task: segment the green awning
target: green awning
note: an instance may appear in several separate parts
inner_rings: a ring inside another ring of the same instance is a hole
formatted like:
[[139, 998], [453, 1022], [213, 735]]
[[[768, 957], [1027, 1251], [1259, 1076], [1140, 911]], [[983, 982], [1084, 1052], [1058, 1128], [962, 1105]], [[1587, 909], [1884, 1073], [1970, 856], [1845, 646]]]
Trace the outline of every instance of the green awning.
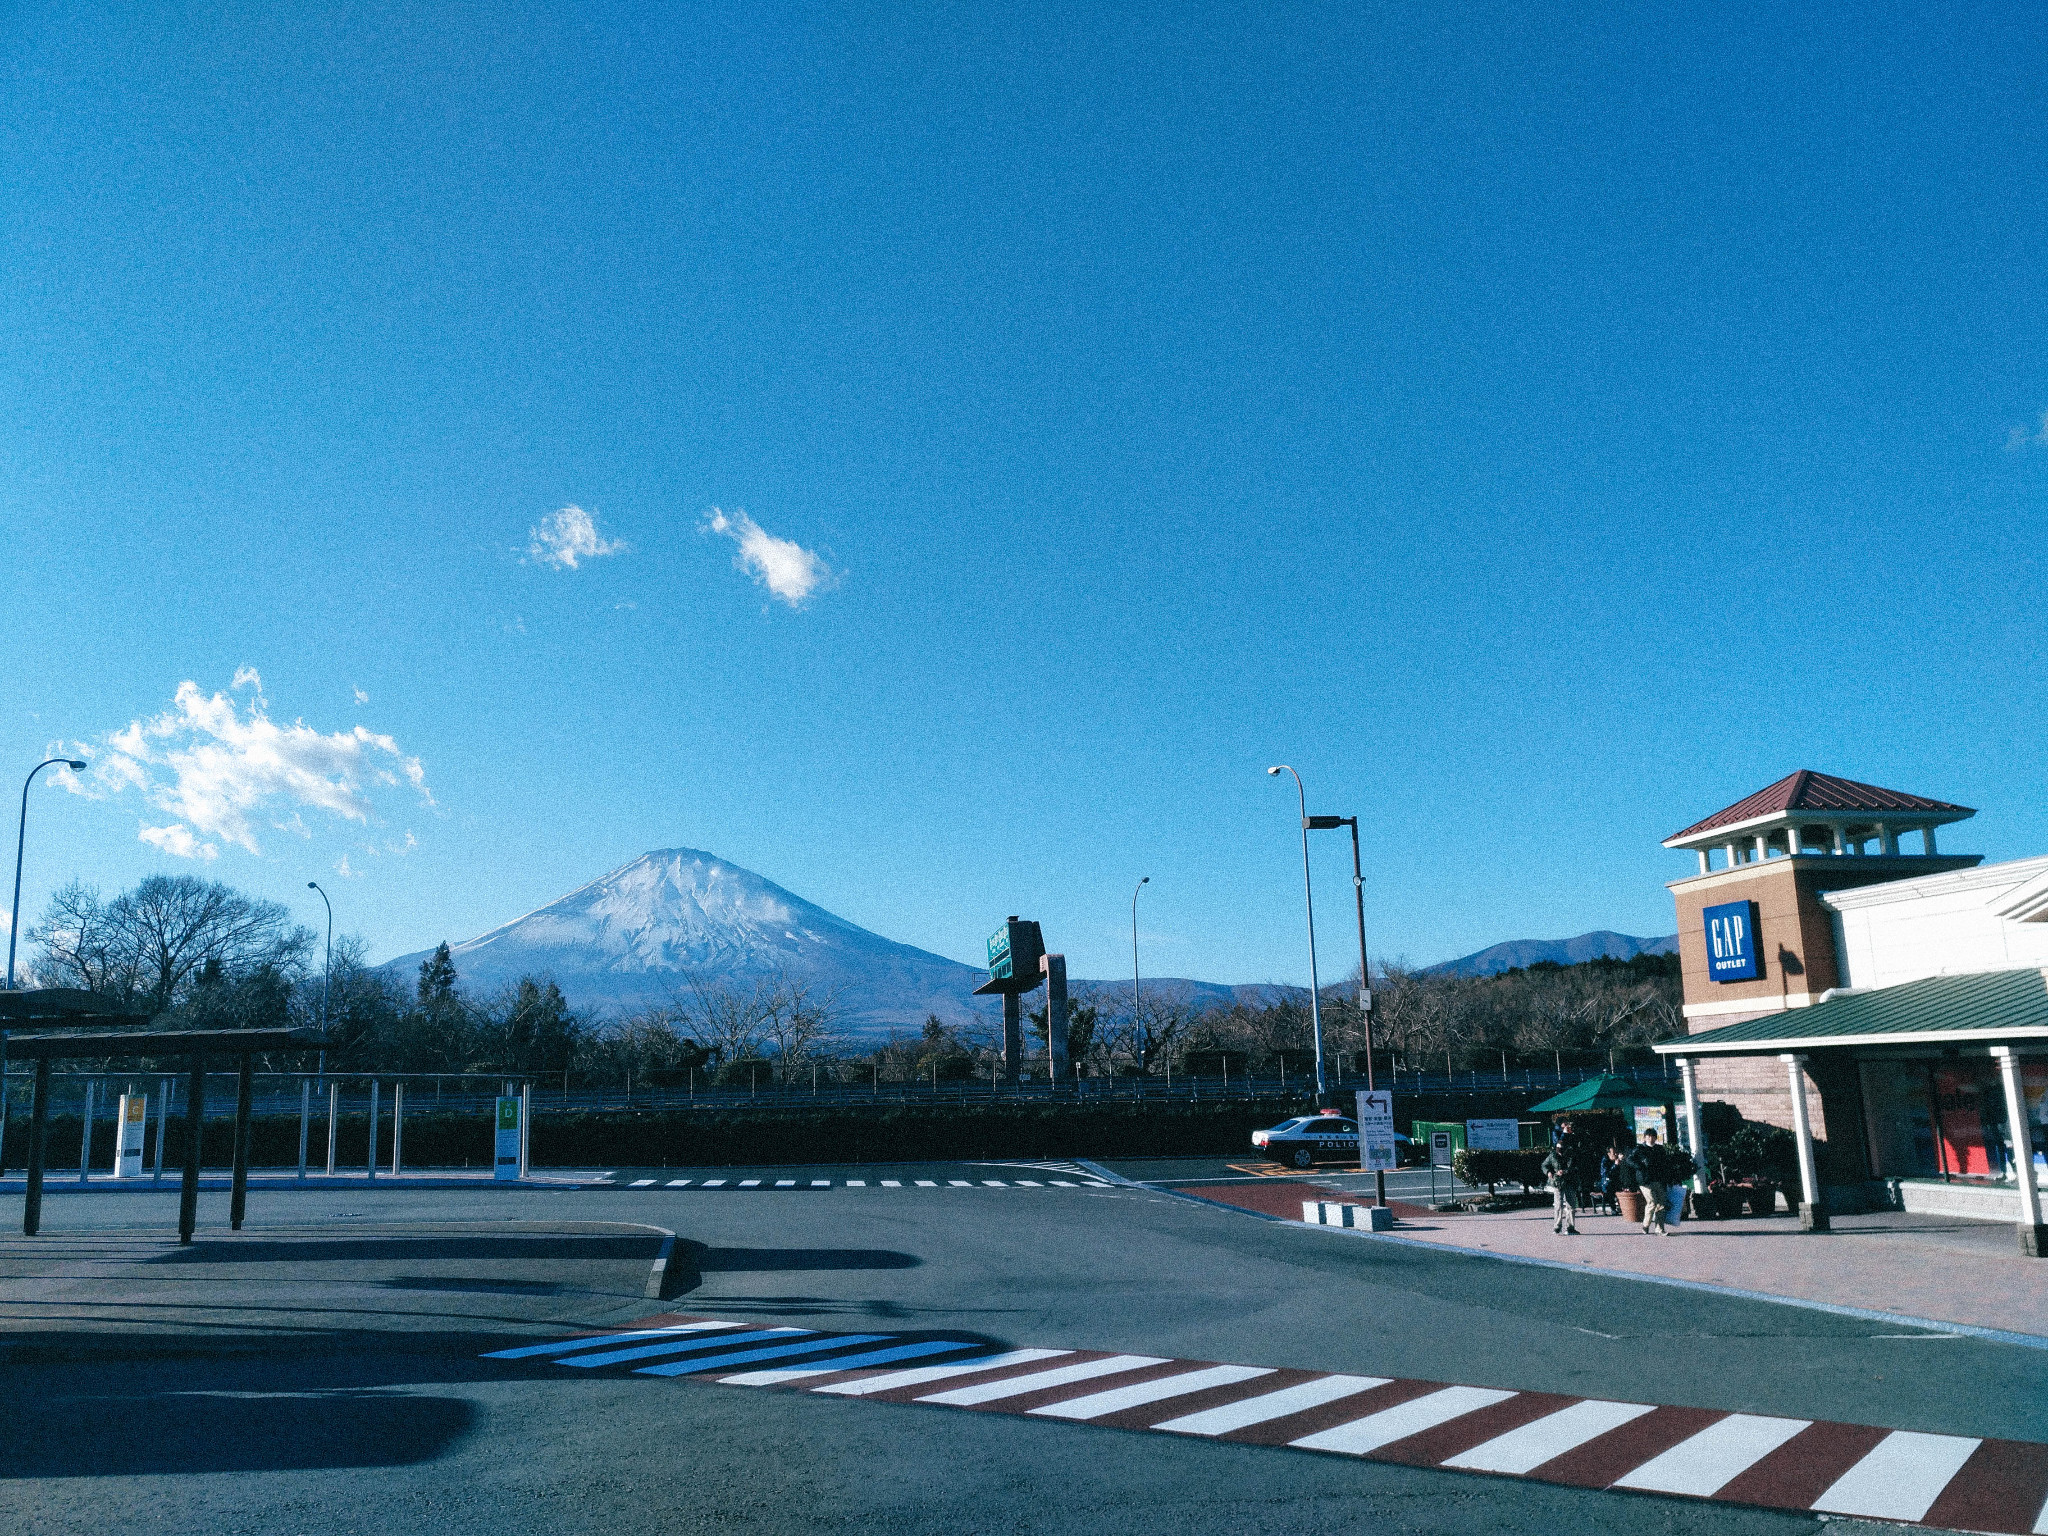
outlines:
[[1654, 1049], [1663, 1056], [1754, 1054], [1837, 1046], [1878, 1046], [1919, 1044], [1978, 1045], [2048, 1041], [2048, 970], [2031, 968], [1932, 977], [1884, 988], [1842, 994], [1807, 1008], [1792, 1009], [1658, 1043]]
[[1628, 1080], [1614, 1075], [1604, 1074], [1575, 1085], [1531, 1107], [1528, 1112], [1549, 1114], [1609, 1110], [1623, 1110], [1642, 1105], [1662, 1105], [1673, 1102], [1673, 1094], [1644, 1093]]

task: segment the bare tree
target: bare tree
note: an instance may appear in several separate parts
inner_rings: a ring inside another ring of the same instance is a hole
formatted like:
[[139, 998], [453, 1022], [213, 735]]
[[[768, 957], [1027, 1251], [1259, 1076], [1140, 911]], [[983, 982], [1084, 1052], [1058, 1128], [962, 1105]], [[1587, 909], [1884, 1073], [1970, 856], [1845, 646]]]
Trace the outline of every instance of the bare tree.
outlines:
[[38, 972], [55, 983], [115, 994], [159, 1010], [172, 1006], [202, 972], [235, 980], [264, 967], [288, 980], [300, 975], [314, 938], [310, 930], [293, 924], [288, 908], [197, 877], [154, 875], [110, 902], [102, 903], [94, 889], [74, 883], [58, 893], [31, 937], [43, 946]]

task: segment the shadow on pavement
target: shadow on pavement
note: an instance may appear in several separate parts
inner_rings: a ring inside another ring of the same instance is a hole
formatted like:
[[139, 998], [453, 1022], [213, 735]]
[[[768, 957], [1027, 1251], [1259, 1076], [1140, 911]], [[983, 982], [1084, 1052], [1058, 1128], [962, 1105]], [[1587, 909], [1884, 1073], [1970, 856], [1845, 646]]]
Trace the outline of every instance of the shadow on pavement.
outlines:
[[432, 1460], [469, 1430], [475, 1413], [470, 1404], [458, 1398], [377, 1393], [294, 1394], [167, 1391], [142, 1396], [65, 1396], [16, 1407], [0, 1453], [0, 1477], [65, 1477], [401, 1466]]
[[891, 1270], [921, 1267], [922, 1260], [911, 1254], [890, 1250], [716, 1248], [687, 1239], [679, 1239], [671, 1267], [671, 1278], [664, 1294], [676, 1295], [696, 1288], [707, 1274], [820, 1271]]
[[633, 1259], [649, 1252], [654, 1239], [645, 1232], [616, 1234], [426, 1234], [378, 1237], [359, 1236], [313, 1239], [241, 1238], [199, 1241], [145, 1258], [140, 1262], [163, 1265], [245, 1263], [366, 1262], [461, 1259], [538, 1261], [565, 1260], [597, 1261]]

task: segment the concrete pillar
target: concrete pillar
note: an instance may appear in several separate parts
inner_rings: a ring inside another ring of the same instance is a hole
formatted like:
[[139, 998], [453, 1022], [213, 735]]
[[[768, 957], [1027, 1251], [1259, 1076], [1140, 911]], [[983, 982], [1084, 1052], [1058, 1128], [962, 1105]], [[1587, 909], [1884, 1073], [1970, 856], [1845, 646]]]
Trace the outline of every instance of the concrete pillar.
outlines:
[[1837, 822], [1831, 826], [1833, 854], [1840, 856], [1846, 853], [1846, 847], [1843, 827]]
[[1937, 854], [1936, 838], [1936, 830], [1934, 826], [1930, 825], [1921, 829], [1923, 841], [1923, 851], [1925, 855], [1931, 857]]
[[2022, 1252], [2031, 1257], [2048, 1256], [2048, 1228], [2044, 1228], [2039, 1190], [2033, 1166], [2031, 1125], [2027, 1118], [2019, 1061], [2013, 1047], [1995, 1045], [1990, 1051], [1999, 1064], [2015, 1161], [2020, 1205], [2019, 1241]]
[[1881, 853], [1886, 856], [1897, 856], [1899, 852], [1898, 841], [1896, 831], [1888, 825], [1880, 823], [1877, 828]]
[[1754, 837], [1754, 853], [1756, 862], [1764, 862], [1768, 857], [1768, 834], [1760, 833]]
[[1828, 1217], [1820, 1197], [1814, 1148], [1807, 1101], [1804, 1067], [1807, 1058], [1800, 1054], [1783, 1054], [1778, 1058], [1787, 1065], [1803, 1198], [1798, 1209], [1802, 1230], [1814, 1232], [1828, 1230]]
[[1697, 850], [1699, 868], [1698, 872], [1703, 875], [1710, 872], [1710, 860], [1708, 851], [1704, 848]]
[[1695, 1193], [1705, 1193], [1708, 1181], [1708, 1174], [1697, 1084], [1695, 1060], [1681, 1057], [1678, 1061], [1682, 1080], [1686, 1123], [1695, 1169], [1692, 1185]]
[[1067, 1038], [1069, 1009], [1065, 958], [1060, 954], [1046, 954], [1040, 962], [1047, 985], [1047, 1065], [1054, 1088], [1066, 1087], [1070, 1079]]
[[1724, 848], [1726, 867], [1733, 869], [1740, 861], [1738, 855], [1738, 849], [1736, 843], [1730, 842]]
[[1014, 1085], [1018, 1081], [1021, 1050], [1021, 996], [1012, 990], [1002, 993], [1003, 1006], [1002, 1062], [1001, 1073], [1003, 1082]]

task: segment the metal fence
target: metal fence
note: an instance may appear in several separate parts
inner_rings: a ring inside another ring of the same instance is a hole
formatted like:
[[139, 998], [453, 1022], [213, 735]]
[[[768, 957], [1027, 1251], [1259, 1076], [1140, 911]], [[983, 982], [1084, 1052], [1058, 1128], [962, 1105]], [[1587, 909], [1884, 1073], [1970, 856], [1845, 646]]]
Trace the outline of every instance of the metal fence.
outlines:
[[[389, 1114], [393, 1088], [403, 1086], [406, 1114], [482, 1114], [503, 1093], [529, 1086], [534, 1113], [757, 1108], [855, 1108], [881, 1106], [966, 1106], [1004, 1103], [1122, 1104], [1305, 1101], [1314, 1097], [1313, 1077], [1297, 1071], [1270, 1074], [1194, 1076], [1169, 1074], [1087, 1077], [1056, 1086], [1042, 1077], [1013, 1084], [984, 1079], [955, 1081], [769, 1081], [738, 1087], [692, 1084], [649, 1087], [629, 1084], [549, 1086], [546, 1078], [483, 1074], [334, 1073], [256, 1074], [253, 1110], [256, 1115], [298, 1114], [308, 1085], [315, 1115], [325, 1115], [337, 1088], [342, 1114], [363, 1113], [373, 1081]], [[184, 1114], [187, 1077], [184, 1073], [52, 1072], [52, 1113], [78, 1114], [91, 1087], [96, 1116], [110, 1116], [120, 1093], [147, 1094], [152, 1118], [167, 1102], [173, 1114]], [[1499, 1072], [1384, 1072], [1377, 1084], [1401, 1094], [1556, 1091], [1601, 1074], [1590, 1070], [1528, 1068]], [[236, 1073], [206, 1074], [207, 1115], [232, 1113]], [[10, 1116], [26, 1112], [29, 1071], [15, 1066], [5, 1074]], [[1366, 1084], [1362, 1073], [1332, 1075], [1326, 1098], [1338, 1107]], [[1639, 1083], [1667, 1081], [1665, 1067], [1624, 1069], [1615, 1074]]]

